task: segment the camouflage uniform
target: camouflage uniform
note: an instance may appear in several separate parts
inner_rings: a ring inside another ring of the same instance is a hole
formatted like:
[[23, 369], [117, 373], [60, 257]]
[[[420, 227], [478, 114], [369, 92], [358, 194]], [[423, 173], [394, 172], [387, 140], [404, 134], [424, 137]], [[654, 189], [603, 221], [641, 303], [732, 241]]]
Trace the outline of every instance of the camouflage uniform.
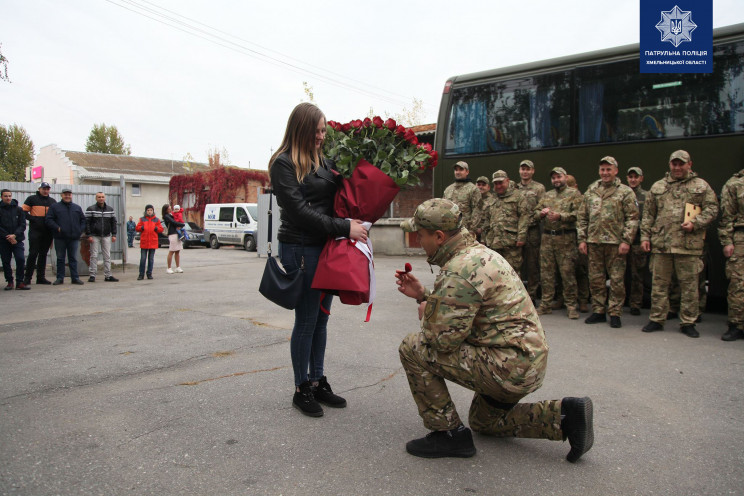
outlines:
[[[626, 256], [618, 254], [618, 248], [621, 243], [632, 244], [638, 225], [638, 211], [635, 195], [631, 188], [621, 183], [620, 179], [616, 177], [610, 185], [604, 185], [600, 179], [591, 184], [587, 190], [578, 217], [577, 227], [578, 233], [578, 242], [588, 244], [590, 290], [592, 297], [592, 312], [598, 314], [604, 314], [609, 312], [610, 316], [621, 316], [625, 295], [624, 279], [626, 266]], [[606, 275], [610, 276], [610, 298], [607, 302]]]
[[723, 246], [734, 245], [734, 252], [728, 259], [726, 265], [726, 275], [729, 279], [728, 298], [728, 317], [729, 323], [739, 329], [744, 329], [744, 169], [738, 172], [724, 185], [721, 196], [721, 205], [722, 215], [718, 230], [718, 234]]
[[[690, 171], [686, 178], [676, 180], [668, 172], [664, 178], [654, 183], [647, 194], [641, 226], [641, 242], [650, 241], [652, 256], [652, 285], [650, 321], [663, 325], [669, 310], [669, 290], [673, 271], [677, 276], [682, 290], [680, 322], [680, 326], [694, 325], [698, 315], [698, 278], [703, 265], [700, 257], [703, 252], [705, 230], [718, 214], [718, 206], [715, 194], [707, 182], [697, 176], [695, 172]], [[684, 218], [684, 211], [686, 202], [703, 208], [693, 221], [694, 229], [689, 234], [681, 228]]]
[[[565, 186], [558, 190], [554, 189], [547, 192], [538, 203], [533, 216], [533, 220], [543, 220], [540, 254], [540, 268], [542, 292], [541, 311], [550, 313], [555, 291], [555, 285], [556, 265], [560, 273], [563, 285], [563, 291], [564, 303], [569, 310], [577, 311], [577, 286], [575, 274], [575, 267], [578, 255], [576, 239], [576, 220], [582, 196], [576, 189]], [[553, 211], [561, 214], [560, 220], [552, 221], [546, 216], [541, 218], [540, 211], [547, 206]]]
[[516, 246], [517, 242], [526, 242], [528, 226], [535, 206], [534, 196], [530, 193], [527, 195], [516, 189], [510, 184], [504, 195], [494, 194], [488, 210], [484, 210], [484, 220], [488, 226], [488, 234], [485, 240], [485, 244], [505, 258], [518, 274], [522, 265], [522, 246]]
[[[449, 380], [475, 392], [469, 413], [469, 425], [475, 431], [502, 437], [510, 436], [561, 440], [561, 399], [535, 403], [517, 403], [525, 396], [541, 387], [546, 372], [548, 348], [540, 321], [525, 289], [516, 273], [500, 255], [476, 242], [465, 230], [446, 241], [427, 262], [441, 267], [432, 291], [425, 290], [426, 304], [420, 332], [408, 335], [399, 347], [400, 358], [425, 427], [437, 431], [452, 429], [462, 424], [444, 380]], [[417, 211], [416, 219], [422, 206], [443, 201], [435, 199], [423, 203]], [[403, 229], [410, 230], [413, 219], [402, 224]], [[442, 216], [447, 223], [448, 210]]]
[[462, 218], [463, 226], [471, 232], [475, 233], [480, 223], [480, 211], [481, 193], [477, 186], [469, 179], [461, 180], [457, 180], [446, 188], [444, 192], [444, 198], [452, 201], [457, 204], [462, 214]]
[[[644, 287], [643, 283], [644, 279], [644, 274], [647, 268], [648, 254], [641, 249], [640, 242], [640, 228], [636, 232], [629, 257], [631, 278], [629, 296], [629, 305], [631, 309], [640, 309], [642, 305]], [[638, 207], [639, 213], [639, 219], [642, 218], [645, 199], [647, 192], [639, 185], [637, 188], [633, 189]]]
[[479, 226], [481, 232], [478, 238], [480, 242], [485, 244], [485, 240], [487, 239], [488, 235], [489, 223], [486, 217], [486, 213], [490, 208], [493, 203], [494, 195], [490, 190], [485, 193], [481, 193], [481, 202], [479, 206], [480, 212], [479, 217], [480, 221]]
[[[524, 248], [524, 261], [523, 268], [526, 273], [527, 287], [530, 296], [533, 300], [537, 298], [540, 284], [540, 225], [539, 220], [531, 219], [528, 229], [526, 244]], [[532, 180], [526, 186], [520, 182], [515, 182], [515, 187], [522, 191], [533, 191], [536, 203], [540, 201], [545, 193], [545, 187], [539, 182]]]

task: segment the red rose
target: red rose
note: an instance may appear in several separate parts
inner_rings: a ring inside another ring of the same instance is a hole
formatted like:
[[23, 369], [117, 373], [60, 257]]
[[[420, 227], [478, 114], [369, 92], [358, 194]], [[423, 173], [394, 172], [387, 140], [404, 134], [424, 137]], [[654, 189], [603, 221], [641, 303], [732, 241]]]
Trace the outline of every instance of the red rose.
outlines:
[[415, 145], [419, 143], [415, 134], [411, 129], [406, 129], [403, 135], [403, 136], [406, 141]]
[[400, 125], [398, 125], [395, 130], [396, 134], [400, 136], [403, 136], [406, 130], [406, 129], [404, 126]]
[[348, 132], [351, 128], [351, 124], [349, 123], [347, 123], [342, 125], [342, 129], [341, 129], [344, 133]]
[[408, 273], [412, 271], [412, 267], [410, 263], [405, 263], [404, 269], [406, 273]]
[[388, 129], [392, 131], [396, 129], [397, 125], [396, 121], [391, 118], [388, 118], [384, 123], [384, 124]]
[[372, 120], [373, 124], [378, 128], [382, 128], [384, 124], [382, 119], [378, 116], [374, 116]]
[[428, 143], [424, 143], [420, 145], [422, 149], [423, 149], [428, 153], [430, 154], [432, 150], [432, 146]]
[[432, 162], [431, 168], [435, 168], [438, 163], [438, 152], [435, 150], [431, 152]]
[[364, 127], [370, 127], [372, 123], [372, 120], [368, 117], [364, 119], [363, 124]]
[[357, 119], [350, 122], [351, 126], [358, 129], [362, 127], [362, 121]]

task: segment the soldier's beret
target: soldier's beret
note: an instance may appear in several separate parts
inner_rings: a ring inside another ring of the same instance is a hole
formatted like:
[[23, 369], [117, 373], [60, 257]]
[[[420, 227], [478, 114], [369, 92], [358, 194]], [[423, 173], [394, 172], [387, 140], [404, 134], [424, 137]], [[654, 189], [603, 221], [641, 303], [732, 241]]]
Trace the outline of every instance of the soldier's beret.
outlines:
[[423, 228], [434, 231], [439, 230], [446, 232], [455, 230], [461, 228], [462, 216], [457, 205], [452, 201], [440, 198], [434, 198], [425, 201], [418, 206], [412, 218], [401, 222], [400, 227], [407, 232], [414, 232]]

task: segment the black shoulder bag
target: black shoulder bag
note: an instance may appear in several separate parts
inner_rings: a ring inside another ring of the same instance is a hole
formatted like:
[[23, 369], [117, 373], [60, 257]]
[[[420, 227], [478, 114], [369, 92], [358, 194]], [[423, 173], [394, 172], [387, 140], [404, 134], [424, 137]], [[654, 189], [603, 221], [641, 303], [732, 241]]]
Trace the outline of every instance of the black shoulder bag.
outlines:
[[[273, 193], [270, 196], [270, 202], [268, 226], [268, 257], [260, 284], [259, 291], [262, 295], [279, 306], [292, 310], [296, 307], [302, 292], [305, 272], [304, 261], [304, 254], [301, 260], [301, 268], [289, 276], [272, 255], [272, 243]], [[302, 189], [304, 199], [304, 185]], [[303, 237], [303, 247], [304, 245], [304, 235]]]

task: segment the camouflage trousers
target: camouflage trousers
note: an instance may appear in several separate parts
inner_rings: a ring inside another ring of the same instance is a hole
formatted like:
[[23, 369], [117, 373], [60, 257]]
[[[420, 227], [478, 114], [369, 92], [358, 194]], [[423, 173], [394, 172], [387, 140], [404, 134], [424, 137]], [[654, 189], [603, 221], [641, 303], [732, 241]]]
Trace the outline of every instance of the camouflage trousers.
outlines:
[[435, 431], [455, 428], [462, 423], [450, 396], [445, 381], [449, 380], [475, 392], [469, 411], [469, 426], [474, 431], [499, 437], [539, 438], [555, 440], [562, 440], [561, 421], [561, 400], [551, 400], [534, 403], [519, 403], [520, 399], [539, 387], [541, 380], [532, 388], [525, 390], [499, 377], [499, 368], [493, 367], [493, 359], [489, 353], [492, 349], [484, 347], [475, 347], [464, 343], [456, 352], [445, 354], [437, 354], [435, 361], [431, 361], [428, 346], [421, 332], [407, 335], [399, 347], [399, 355], [406, 374], [412, 394], [426, 428]]
[[[670, 311], [679, 314], [681, 305], [681, 289], [679, 283], [675, 274], [673, 274], [671, 284], [669, 289]], [[707, 305], [707, 295], [705, 271], [704, 272], [705, 265], [702, 257], [703, 267], [698, 277], [698, 305], [700, 314], [704, 313]]]
[[629, 304], [630, 308], [640, 309], [642, 305], [644, 288], [643, 284], [644, 278], [644, 272], [646, 271], [648, 259], [648, 254], [642, 250], [640, 245], [632, 245], [630, 254], [628, 258], [630, 267], [631, 278], [630, 287]]
[[590, 291], [588, 273], [588, 256], [578, 252], [578, 255], [575, 272], [576, 276], [578, 296], [579, 303], [589, 303], [590, 297]]
[[523, 260], [523, 247], [518, 247], [514, 246], [515, 247], [492, 248], [503, 257], [507, 261], [517, 274], [519, 274], [522, 266]]
[[729, 280], [728, 295], [728, 320], [730, 324], [734, 324], [741, 329], [744, 325], [744, 233], [736, 232], [734, 235], [734, 252], [730, 258], [726, 261], [726, 275]]
[[[593, 243], [588, 245], [589, 269], [589, 281], [592, 298], [592, 309], [593, 313], [603, 314], [608, 313], [612, 316], [621, 316], [625, 295], [625, 283], [624, 279], [626, 267], [626, 257], [618, 253], [618, 244], [597, 244]], [[607, 275], [610, 280], [610, 293], [608, 302], [606, 285]]]
[[527, 282], [527, 289], [531, 298], [535, 299], [538, 295], [538, 289], [540, 286], [540, 244], [541, 238], [539, 225], [528, 228], [526, 243], [524, 247], [524, 260], [523, 267]]
[[699, 314], [699, 296], [698, 289], [699, 275], [704, 264], [698, 255], [666, 254], [654, 253], [652, 257], [652, 281], [651, 308], [649, 317], [651, 321], [663, 324], [670, 309], [669, 289], [672, 281], [673, 273], [677, 277], [681, 291], [681, 302], [680, 325], [693, 325]]
[[577, 285], [575, 273], [575, 268], [578, 256], [575, 233], [570, 233], [559, 235], [546, 234], [542, 235], [540, 254], [540, 268], [542, 292], [541, 307], [551, 306], [555, 296], [556, 278], [556, 267], [560, 273], [562, 281], [564, 302], [567, 308], [577, 308]]

